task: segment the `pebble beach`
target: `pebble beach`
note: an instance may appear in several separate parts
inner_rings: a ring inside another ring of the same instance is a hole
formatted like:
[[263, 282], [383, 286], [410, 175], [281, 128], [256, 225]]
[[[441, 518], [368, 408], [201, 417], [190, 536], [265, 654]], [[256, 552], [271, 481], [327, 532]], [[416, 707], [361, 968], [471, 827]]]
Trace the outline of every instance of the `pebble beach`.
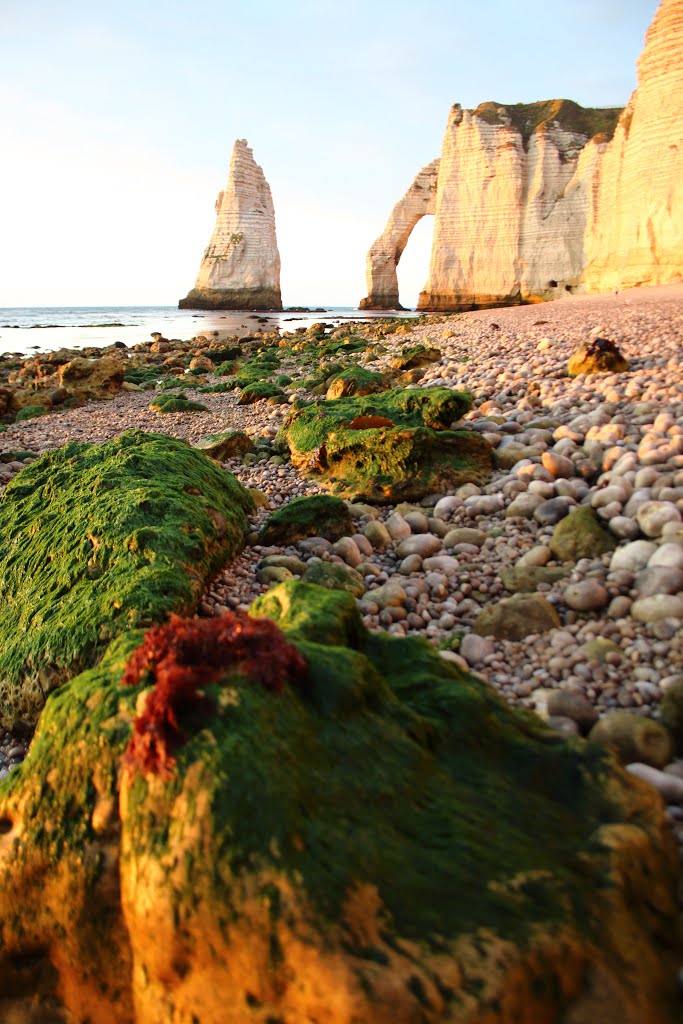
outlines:
[[[221, 616], [227, 609], [244, 608], [281, 578], [300, 575], [319, 560], [346, 566], [360, 582], [359, 607], [367, 627], [400, 636], [417, 634], [441, 649], [443, 656], [474, 672], [512, 704], [543, 713], [559, 731], [577, 734], [607, 711], [621, 709], [655, 719], [665, 691], [683, 679], [683, 285], [635, 290], [600, 297], [582, 296], [546, 304], [424, 318], [383, 339], [383, 351], [367, 365], [381, 372], [408, 342], [437, 348], [441, 354], [411, 385], [471, 391], [475, 402], [461, 425], [480, 432], [495, 450], [496, 468], [483, 486], [467, 484], [451, 493], [429, 495], [415, 505], [383, 506], [351, 505], [356, 533], [334, 543], [318, 537], [287, 547], [259, 545], [257, 532], [271, 512], [296, 497], [317, 493], [320, 488], [276, 452], [223, 463], [244, 485], [260, 490], [267, 500], [254, 517], [248, 546], [207, 586], [198, 615]], [[238, 405], [237, 393], [187, 395], [205, 404], [207, 412], [159, 414], [149, 409], [149, 393], [121, 390], [114, 398], [12, 424], [0, 437], [0, 451], [43, 452], [74, 440], [98, 444], [130, 428], [169, 434], [195, 443], [208, 434], [237, 428], [270, 444], [293, 400], [313, 397], [293, 379], [282, 404]], [[542, 597], [557, 618], [520, 639], [473, 631], [478, 615], [516, 590]], [[550, 542], [556, 523], [584, 508], [593, 509], [614, 540], [613, 549], [566, 566], [555, 558]], [[566, 376], [566, 363], [579, 344], [600, 336], [614, 342], [630, 364], [628, 372]], [[673, 759], [650, 779], [663, 793], [683, 853], [683, 761]], [[24, 757], [28, 737], [6, 735], [0, 742], [0, 779]], [[0, 464], [1, 486], [23, 467], [22, 461]]]

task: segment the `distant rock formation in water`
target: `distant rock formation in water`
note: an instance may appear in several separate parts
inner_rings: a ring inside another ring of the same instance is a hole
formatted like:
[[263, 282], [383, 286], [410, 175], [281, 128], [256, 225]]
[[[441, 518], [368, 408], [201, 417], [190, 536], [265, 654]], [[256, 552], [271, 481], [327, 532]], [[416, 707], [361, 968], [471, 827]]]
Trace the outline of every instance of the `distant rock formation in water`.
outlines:
[[202, 309], [282, 310], [280, 284], [280, 258], [277, 245], [274, 209], [271, 191], [261, 168], [254, 160], [252, 151], [245, 140], [236, 140], [233, 148], [228, 181], [224, 191], [219, 193], [216, 202], [216, 222], [210, 242], [204, 254], [195, 286], [179, 304], [179, 308]]
[[[639, 85], [626, 108], [590, 109], [564, 99], [513, 105], [486, 103], [471, 111], [454, 104], [450, 111], [440, 159], [424, 169], [392, 212], [384, 232], [371, 248], [367, 260], [368, 297], [360, 302], [363, 308], [399, 308], [396, 266], [414, 225], [425, 214], [434, 213], [435, 221], [429, 279], [417, 303], [420, 310], [460, 310], [544, 300], [575, 292], [597, 292], [642, 284], [664, 284], [683, 278], [683, 137], [683, 0], [663, 0], [649, 29], [639, 64]], [[436, 191], [420, 206], [415, 193], [416, 185], [431, 168], [436, 176]]]

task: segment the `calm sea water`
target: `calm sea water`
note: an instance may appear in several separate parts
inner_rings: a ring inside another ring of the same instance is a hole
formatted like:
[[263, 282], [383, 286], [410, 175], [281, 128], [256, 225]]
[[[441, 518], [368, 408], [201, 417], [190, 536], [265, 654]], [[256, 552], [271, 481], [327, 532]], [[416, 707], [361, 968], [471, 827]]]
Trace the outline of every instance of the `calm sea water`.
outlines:
[[265, 331], [278, 326], [283, 330], [292, 330], [318, 322], [341, 323], [345, 320], [367, 320], [385, 316], [414, 317], [416, 313], [361, 313], [352, 307], [327, 307], [325, 312], [306, 313], [288, 312], [265, 314], [252, 312], [179, 310], [175, 307], [48, 307], [0, 308], [0, 353], [21, 353], [27, 355], [63, 348], [102, 347], [119, 341], [131, 346], [150, 339], [151, 334], [158, 331], [168, 338], [188, 339], [200, 334], [210, 334], [216, 330], [221, 338], [228, 335], [245, 336], [260, 328]]

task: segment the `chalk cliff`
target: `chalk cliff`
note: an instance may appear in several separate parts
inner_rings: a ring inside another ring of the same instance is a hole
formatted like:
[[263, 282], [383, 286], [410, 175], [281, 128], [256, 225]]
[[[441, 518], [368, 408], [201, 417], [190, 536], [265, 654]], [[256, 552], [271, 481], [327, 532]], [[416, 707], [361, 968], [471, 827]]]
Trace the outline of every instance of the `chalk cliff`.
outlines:
[[[398, 308], [396, 265], [419, 216], [434, 212], [435, 222], [429, 278], [417, 305], [422, 311], [468, 309], [549, 299], [572, 293], [681, 280], [683, 269], [683, 0], [663, 0], [651, 25], [639, 63], [639, 84], [626, 108], [590, 109], [564, 99], [525, 104], [485, 103], [471, 111], [454, 104], [449, 114], [440, 160], [425, 168], [393, 211], [383, 235], [372, 245], [367, 261], [368, 297], [362, 301], [363, 308]], [[419, 208], [414, 187], [429, 170], [437, 176], [435, 193]]]
[[261, 168], [254, 160], [252, 151], [245, 140], [236, 140], [233, 148], [228, 181], [224, 191], [219, 193], [216, 202], [216, 223], [208, 246], [204, 254], [195, 286], [179, 304], [179, 308], [210, 309], [282, 309], [280, 286], [280, 259], [277, 246], [274, 210], [271, 191]]
[[412, 231], [416, 224], [424, 215], [435, 214], [437, 181], [440, 160], [436, 159], [419, 172], [405, 194], [394, 207], [384, 230], [371, 247], [366, 260], [366, 277], [368, 294], [359, 304], [361, 309], [402, 309], [399, 300], [397, 266]]
[[620, 119], [613, 139], [598, 170], [597, 194], [598, 198], [595, 222], [586, 237], [586, 267], [581, 279], [585, 290], [595, 291], [646, 284], [665, 284], [683, 278], [683, 0], [663, 0], [647, 33], [644, 49], [638, 61], [638, 86]]
[[470, 112], [456, 104], [451, 110], [443, 145], [436, 196], [435, 225], [429, 280], [419, 299], [419, 308], [429, 310], [475, 308], [549, 298], [577, 286], [584, 263], [583, 241], [587, 222], [593, 216], [592, 178], [619, 116], [619, 110], [590, 110], [566, 100], [510, 105], [487, 103]]

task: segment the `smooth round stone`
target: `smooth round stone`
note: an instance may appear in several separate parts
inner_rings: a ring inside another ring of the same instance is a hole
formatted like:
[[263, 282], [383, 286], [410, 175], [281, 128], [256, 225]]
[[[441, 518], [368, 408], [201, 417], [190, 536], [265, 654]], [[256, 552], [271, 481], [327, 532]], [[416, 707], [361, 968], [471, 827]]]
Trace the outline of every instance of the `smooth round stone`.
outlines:
[[543, 504], [545, 499], [541, 496], [529, 491], [517, 495], [504, 512], [505, 518], [512, 518], [516, 517], [527, 518], [531, 518], [538, 507]]
[[374, 549], [382, 550], [390, 545], [392, 540], [391, 536], [383, 523], [373, 520], [366, 524], [363, 530], [364, 535], [368, 540]]
[[415, 511], [404, 514], [404, 520], [408, 523], [413, 533], [418, 534], [423, 534], [429, 532], [429, 525], [427, 516], [424, 513]]
[[626, 489], [618, 485], [610, 485], [595, 492], [591, 498], [591, 504], [593, 508], [597, 509], [615, 502], [624, 503], [627, 499]]
[[577, 611], [592, 611], [606, 606], [609, 602], [609, 594], [606, 588], [596, 580], [588, 579], [568, 586], [564, 590], [563, 598], [567, 606]]
[[460, 486], [457, 490], [457, 497], [461, 499], [463, 503], [470, 498], [481, 494], [481, 489], [476, 485], [472, 483], [468, 483]]
[[647, 564], [648, 568], [657, 567], [665, 567], [671, 569], [683, 570], [683, 546], [677, 543], [671, 542], [666, 542], [658, 547], [649, 560]]
[[608, 616], [612, 619], [621, 619], [626, 617], [629, 613], [632, 606], [631, 598], [621, 595], [614, 598], [609, 605], [607, 611]]
[[580, 730], [578, 724], [570, 718], [563, 716], [553, 715], [546, 718], [546, 724], [555, 732], [563, 736], [571, 737], [580, 735]]
[[460, 568], [460, 562], [455, 557], [448, 555], [436, 555], [436, 556], [425, 558], [423, 564], [424, 569], [429, 572], [440, 572], [449, 575], [456, 573]]
[[657, 537], [661, 535], [664, 524], [671, 522], [681, 522], [681, 514], [675, 505], [669, 502], [649, 501], [640, 507], [636, 514], [636, 518], [643, 533], [650, 537]]
[[410, 525], [401, 514], [396, 512], [389, 516], [384, 525], [392, 540], [395, 541], [401, 541], [411, 536], [412, 532]]
[[616, 515], [609, 518], [609, 528], [619, 539], [633, 540], [639, 536], [640, 529], [636, 521], [628, 517], [621, 515]]
[[354, 534], [352, 539], [353, 539], [362, 555], [369, 557], [373, 555], [373, 546], [365, 535], [361, 534]]
[[333, 544], [332, 550], [334, 554], [338, 555], [346, 564], [354, 568], [364, 560], [356, 542], [349, 536], [341, 538]]
[[401, 541], [397, 548], [397, 553], [400, 558], [404, 558], [410, 555], [417, 554], [423, 558], [427, 558], [437, 553], [442, 547], [442, 543], [441, 539], [431, 534], [418, 534], [409, 537]]
[[666, 618], [683, 619], [683, 596], [675, 595], [659, 594], [635, 600], [631, 608], [631, 615], [639, 621], [647, 623], [653, 623]]
[[377, 604], [380, 609], [401, 606], [407, 598], [405, 590], [398, 584], [392, 582], [388, 582], [382, 586], [367, 592], [366, 599]]
[[480, 548], [486, 540], [486, 535], [484, 531], [469, 527], [460, 527], [449, 530], [443, 540], [443, 544], [445, 548], [453, 547], [459, 544], [469, 544]]
[[469, 666], [466, 660], [461, 656], [455, 652], [448, 650], [439, 650], [438, 653], [440, 657], [465, 672], [469, 671]]
[[568, 478], [576, 475], [576, 469], [574, 464], [570, 458], [553, 451], [544, 451], [541, 457], [541, 464], [556, 478]]
[[446, 516], [450, 516], [459, 509], [463, 507], [463, 499], [459, 498], [455, 495], [446, 495], [445, 498], [439, 498], [434, 508], [434, 514], [438, 519], [442, 519]]
[[465, 507], [470, 515], [490, 515], [502, 510], [505, 503], [503, 495], [495, 493], [496, 494], [473, 496], [465, 500]]
[[529, 483], [528, 488], [529, 493], [537, 495], [544, 499], [548, 499], [554, 497], [556, 493], [556, 486], [554, 482], [538, 479], [534, 479]]
[[554, 486], [554, 490], [557, 495], [571, 497], [580, 503], [589, 491], [589, 485], [581, 478], [574, 477], [570, 479], [558, 479]]
[[533, 514], [533, 518], [542, 526], [556, 525], [561, 520], [565, 518], [568, 514], [570, 509], [575, 503], [571, 498], [560, 496], [545, 501], [537, 507]]
[[516, 567], [545, 566], [551, 557], [551, 553], [550, 548], [544, 545], [539, 545], [532, 548], [517, 560]]
[[610, 562], [610, 571], [623, 569], [636, 573], [645, 567], [657, 549], [656, 545], [650, 541], [636, 540], [622, 547], [617, 548], [612, 555]]
[[294, 574], [284, 566], [269, 565], [271, 566], [265, 566], [257, 570], [256, 575], [256, 580], [261, 584], [279, 583], [294, 578]]
[[323, 554], [331, 551], [332, 543], [325, 538], [315, 537], [308, 538], [298, 542], [298, 547], [305, 555], [321, 558]]
[[423, 563], [421, 556], [417, 554], [412, 554], [403, 559], [400, 564], [400, 572], [405, 575], [409, 575], [414, 572], [418, 572], [421, 570]]
[[492, 640], [469, 632], [461, 641], [460, 650], [460, 654], [465, 658], [469, 665], [476, 665], [482, 663], [485, 659], [493, 654], [495, 650], [495, 646]]
[[667, 804], [674, 804], [683, 805], [683, 778], [679, 778], [674, 774], [659, 770], [649, 765], [637, 762], [626, 765], [627, 771], [646, 782], [657, 790]]
[[683, 591], [683, 570], [664, 566], [654, 566], [650, 565], [638, 574], [634, 582], [634, 588], [638, 593], [638, 597], [647, 597], [659, 594], [677, 594]]

